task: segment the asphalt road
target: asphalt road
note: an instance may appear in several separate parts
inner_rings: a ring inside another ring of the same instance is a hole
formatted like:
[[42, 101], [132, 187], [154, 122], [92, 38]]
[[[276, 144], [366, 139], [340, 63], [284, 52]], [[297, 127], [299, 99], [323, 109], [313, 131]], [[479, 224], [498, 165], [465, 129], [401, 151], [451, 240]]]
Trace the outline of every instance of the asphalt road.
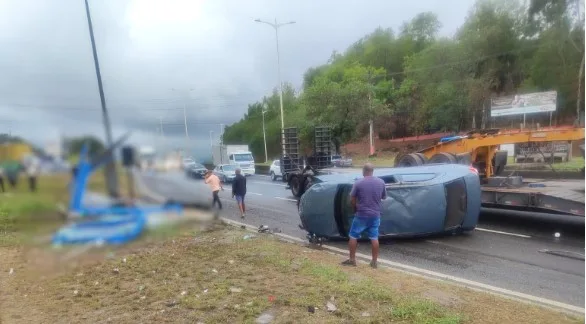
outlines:
[[[381, 258], [478, 282], [582, 307], [585, 301], [584, 234], [584, 225], [549, 223], [539, 220], [483, 213], [477, 229], [473, 232], [465, 235], [411, 240], [397, 240], [381, 242]], [[265, 225], [289, 235], [304, 238], [306, 233], [298, 227], [299, 219], [295, 200], [282, 182], [273, 182], [266, 176], [248, 177], [247, 216], [243, 222], [256, 226]], [[200, 187], [195, 183], [202, 180], [187, 179], [182, 173], [167, 173], [154, 176], [143, 176], [142, 181], [149, 189], [163, 195], [172, 195], [174, 190], [183, 192]], [[224, 217], [241, 221], [228, 186], [220, 195], [225, 207], [223, 212]], [[368, 243], [359, 244], [359, 252], [370, 254], [370, 248]], [[346, 242], [328, 242], [329, 245], [345, 248]], [[561, 233], [559, 239], [554, 236], [555, 232]]]

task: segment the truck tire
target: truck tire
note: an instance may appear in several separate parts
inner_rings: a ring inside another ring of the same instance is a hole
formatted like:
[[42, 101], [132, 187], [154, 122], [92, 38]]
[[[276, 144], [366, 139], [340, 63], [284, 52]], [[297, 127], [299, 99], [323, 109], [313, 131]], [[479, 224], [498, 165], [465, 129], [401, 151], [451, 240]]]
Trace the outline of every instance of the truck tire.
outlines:
[[291, 190], [291, 191], [294, 197], [298, 198], [301, 196], [300, 193], [301, 181], [300, 176], [296, 175], [292, 175], [291, 174], [289, 183]]
[[422, 165], [426, 164], [430, 161], [429, 160], [423, 153], [413, 153], [420, 157], [421, 161], [422, 161]]
[[313, 184], [313, 180], [312, 176], [306, 175], [307, 176], [302, 176], [302, 184], [300, 187], [301, 191], [300, 189], [299, 197], [301, 197]]
[[274, 172], [272, 171], [271, 170], [270, 176], [272, 181], [276, 181], [277, 177], [276, 177]]
[[418, 154], [420, 153], [410, 153], [412, 154], [407, 154], [402, 156], [398, 159], [397, 159], [395, 163], [395, 167], [407, 167], [420, 166], [424, 164], [425, 162], [423, 158], [419, 155]]
[[455, 154], [445, 152], [441, 152], [434, 155], [430, 158], [429, 163], [450, 164], [457, 164], [457, 158]]

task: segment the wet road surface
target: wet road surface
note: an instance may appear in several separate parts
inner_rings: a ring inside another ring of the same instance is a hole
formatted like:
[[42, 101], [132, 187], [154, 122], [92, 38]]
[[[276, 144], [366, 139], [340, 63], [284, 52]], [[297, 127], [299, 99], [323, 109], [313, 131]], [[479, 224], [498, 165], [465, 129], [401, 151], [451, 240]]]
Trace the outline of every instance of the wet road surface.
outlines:
[[[585, 283], [584, 258], [584, 223], [561, 224], [497, 214], [483, 213], [477, 229], [465, 235], [432, 237], [426, 239], [381, 241], [380, 257], [413, 266], [536, 296], [583, 307]], [[282, 182], [272, 181], [266, 176], [248, 177], [247, 210], [247, 217], [242, 222], [255, 226], [266, 225], [292, 236], [304, 238], [306, 233], [298, 227], [299, 219], [295, 200]], [[180, 172], [141, 176], [142, 183], [152, 191], [169, 196], [175, 190], [182, 192], [197, 191], [201, 186], [202, 180], [189, 179]], [[226, 191], [219, 193], [224, 205], [224, 217], [240, 221], [235, 202], [231, 197], [230, 186], [226, 184]], [[370, 244], [359, 244], [359, 252], [370, 255]], [[346, 248], [346, 242], [328, 242], [329, 245]], [[559, 239], [554, 236], [555, 232], [561, 233]]]

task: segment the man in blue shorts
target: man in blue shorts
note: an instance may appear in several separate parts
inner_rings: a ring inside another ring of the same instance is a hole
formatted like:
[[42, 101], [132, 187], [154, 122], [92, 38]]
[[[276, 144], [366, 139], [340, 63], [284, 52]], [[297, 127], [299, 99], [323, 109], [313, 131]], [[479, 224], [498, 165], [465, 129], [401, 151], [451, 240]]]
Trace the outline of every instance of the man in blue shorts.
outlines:
[[245, 212], [246, 212], [244, 199], [246, 194], [246, 178], [241, 173], [241, 169], [237, 167], [235, 171], [236, 175], [232, 183], [232, 195], [236, 200], [238, 204], [242, 219], [246, 218], [245, 217]]
[[350, 194], [352, 206], [355, 212], [355, 215], [349, 233], [349, 259], [343, 262], [341, 265], [356, 266], [356, 261], [355, 257], [357, 246], [357, 241], [363, 232], [367, 231], [368, 237], [371, 241], [372, 247], [372, 260], [370, 264], [372, 268], [377, 268], [377, 261], [379, 250], [379, 243], [378, 241], [382, 200], [386, 199], [386, 190], [384, 180], [373, 176], [374, 168], [372, 164], [368, 163], [363, 166], [363, 178], [355, 182]]

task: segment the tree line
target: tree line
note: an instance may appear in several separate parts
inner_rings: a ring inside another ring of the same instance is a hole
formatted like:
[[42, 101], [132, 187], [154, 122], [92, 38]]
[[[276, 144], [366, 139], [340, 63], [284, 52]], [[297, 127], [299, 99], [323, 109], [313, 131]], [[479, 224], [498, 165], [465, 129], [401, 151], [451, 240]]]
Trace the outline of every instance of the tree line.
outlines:
[[[431, 12], [420, 13], [397, 30], [379, 28], [354, 43], [342, 53], [334, 51], [325, 65], [309, 68], [304, 74], [302, 90], [297, 91], [289, 84], [284, 85], [283, 93], [286, 127], [298, 127], [304, 149], [309, 149], [311, 144], [311, 130], [318, 125], [331, 125], [337, 146], [360, 139], [368, 134], [369, 120], [373, 121], [376, 136], [383, 139], [402, 137], [442, 131], [457, 132], [469, 129], [490, 127], [489, 111], [491, 98], [516, 94], [555, 90], [559, 93], [555, 119], [561, 122], [574, 119], [584, 110], [583, 96], [584, 92], [584, 17], [579, 0], [532, 0], [525, 4], [520, 1], [494, 0], [480, 0], [471, 9], [463, 24], [452, 37], [439, 37], [438, 32], [442, 26], [436, 15]], [[275, 89], [271, 95], [249, 105], [247, 114], [238, 122], [225, 128], [223, 139], [225, 143], [247, 143], [259, 161], [264, 158], [262, 126], [262, 110], [266, 109], [265, 120], [269, 159], [280, 154], [280, 114], [278, 93]]]

